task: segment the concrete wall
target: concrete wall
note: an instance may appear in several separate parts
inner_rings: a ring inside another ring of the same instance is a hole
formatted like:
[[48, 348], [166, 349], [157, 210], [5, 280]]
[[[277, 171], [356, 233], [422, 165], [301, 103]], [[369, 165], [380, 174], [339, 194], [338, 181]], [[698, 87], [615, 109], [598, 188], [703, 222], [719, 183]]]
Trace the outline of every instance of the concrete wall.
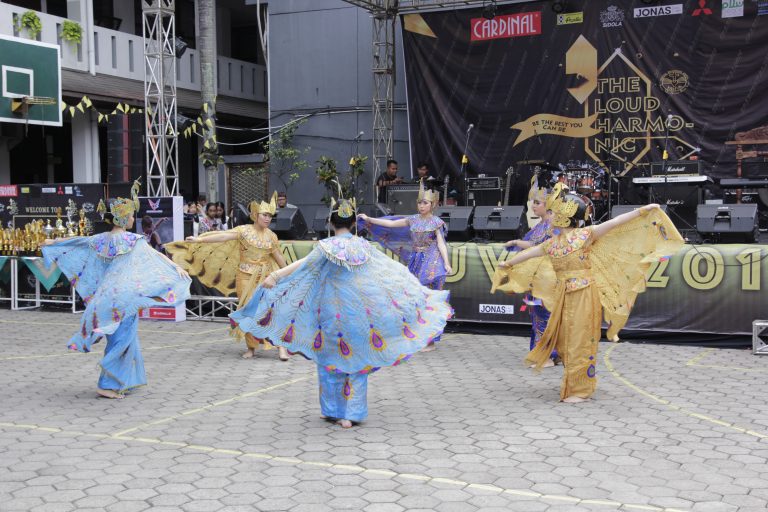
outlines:
[[[270, 81], [269, 102], [272, 126], [278, 126], [301, 114], [322, 110], [369, 109], [363, 113], [315, 114], [302, 126], [296, 138], [297, 145], [311, 147], [308, 158], [312, 166], [288, 192], [291, 203], [301, 206], [307, 221], [311, 220], [324, 192], [317, 182], [314, 171], [315, 161], [322, 155], [335, 158], [344, 170], [354, 149], [352, 141], [360, 131], [365, 131], [359, 146], [359, 152], [370, 157], [372, 153], [372, 116], [370, 111], [373, 88], [372, 72], [372, 23], [368, 12], [339, 0], [274, 0], [269, 2], [269, 77]], [[395, 103], [401, 105], [395, 116], [393, 157], [400, 162], [401, 175], [410, 176], [407, 118], [405, 111], [405, 81], [399, 22], [396, 45], [397, 79], [395, 90]], [[364, 184], [366, 188], [365, 201], [370, 204], [372, 197], [372, 166], [369, 162]], [[280, 183], [273, 179], [272, 186]]]

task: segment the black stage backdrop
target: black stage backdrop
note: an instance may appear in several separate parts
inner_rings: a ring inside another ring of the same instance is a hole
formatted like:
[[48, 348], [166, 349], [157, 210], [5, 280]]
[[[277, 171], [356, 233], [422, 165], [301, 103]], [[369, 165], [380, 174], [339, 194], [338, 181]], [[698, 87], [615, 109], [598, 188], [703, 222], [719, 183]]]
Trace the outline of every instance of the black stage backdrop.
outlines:
[[483, 18], [481, 8], [407, 15], [402, 18], [413, 163], [425, 159], [440, 173], [458, 173], [468, 124], [474, 124], [469, 145], [470, 174], [479, 173], [500, 176], [515, 162], [539, 158], [555, 163], [577, 160], [599, 161], [618, 174], [639, 175], [650, 161], [660, 161], [668, 123], [670, 160], [699, 155], [703, 173], [716, 177], [735, 176], [735, 147], [723, 143], [735, 140], [736, 135], [768, 124], [768, 20], [768, 2], [734, 0], [644, 4], [639, 1], [565, 2], [569, 12], [560, 16], [551, 11], [552, 2], [537, 2], [500, 6], [492, 22]]

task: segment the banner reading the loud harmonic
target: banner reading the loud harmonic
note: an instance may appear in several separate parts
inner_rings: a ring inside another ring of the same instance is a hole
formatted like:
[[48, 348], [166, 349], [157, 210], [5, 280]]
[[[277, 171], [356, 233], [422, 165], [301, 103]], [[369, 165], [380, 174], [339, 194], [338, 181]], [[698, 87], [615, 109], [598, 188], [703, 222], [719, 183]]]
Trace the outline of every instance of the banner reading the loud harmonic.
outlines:
[[[654, 265], [649, 271], [646, 292], [639, 295], [626, 328], [649, 331], [730, 334], [750, 334], [754, 319], [768, 319], [768, 245], [725, 244], [721, 245], [687, 245], [677, 254]], [[448, 243], [453, 274], [447, 277], [446, 289], [451, 290], [451, 304], [455, 310], [455, 320], [525, 324], [530, 322], [529, 313], [523, 309], [522, 295], [490, 294], [491, 279], [499, 262], [507, 259], [511, 254], [500, 244]], [[314, 242], [283, 242], [283, 253], [289, 262], [305, 256], [311, 251]]]
[[661, 5], [625, 0], [562, 3], [577, 12], [553, 13], [552, 2], [528, 2], [499, 6], [493, 19], [485, 19], [482, 9], [461, 9], [404, 15], [402, 19], [407, 85], [412, 162], [427, 161], [437, 172], [458, 172], [468, 126], [473, 123], [468, 150], [470, 171], [499, 176], [515, 162], [535, 160], [563, 163], [573, 160], [598, 162], [618, 173], [637, 173], [638, 165], [660, 160], [666, 139], [671, 159], [700, 158], [703, 172], [718, 177], [734, 175], [736, 146], [725, 142], [768, 137], [768, 52], [768, 20], [766, 2], [704, 0]]

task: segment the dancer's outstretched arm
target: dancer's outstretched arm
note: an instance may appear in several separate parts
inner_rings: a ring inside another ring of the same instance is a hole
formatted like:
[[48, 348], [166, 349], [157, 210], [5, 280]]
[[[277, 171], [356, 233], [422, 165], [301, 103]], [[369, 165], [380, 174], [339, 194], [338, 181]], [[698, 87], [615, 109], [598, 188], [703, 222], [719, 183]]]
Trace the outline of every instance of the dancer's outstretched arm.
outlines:
[[187, 241], [198, 243], [205, 243], [226, 242], [238, 239], [240, 235], [237, 231], [233, 230], [228, 230], [215, 233], [210, 235], [193, 237], [187, 237], [186, 240]]
[[542, 256], [546, 256], [542, 246], [539, 245], [534, 248], [517, 254], [517, 255], [512, 258], [505, 261], [499, 263], [497, 267], [502, 268], [513, 266], [521, 263], [529, 259]]
[[408, 225], [407, 219], [405, 218], [394, 220], [375, 218], [370, 217], [365, 214], [360, 214], [358, 217], [364, 221], [376, 225], [389, 228], [402, 227], [407, 227]]
[[268, 289], [273, 287], [279, 280], [290, 275], [292, 273], [303, 264], [306, 259], [306, 257], [296, 261], [291, 264], [271, 273], [261, 284], [261, 286]]
[[635, 210], [623, 214], [603, 223], [593, 227], [593, 236], [595, 240], [608, 233], [613, 229], [619, 226], [637, 218], [646, 215], [651, 211], [659, 208], [659, 204], [649, 204]]

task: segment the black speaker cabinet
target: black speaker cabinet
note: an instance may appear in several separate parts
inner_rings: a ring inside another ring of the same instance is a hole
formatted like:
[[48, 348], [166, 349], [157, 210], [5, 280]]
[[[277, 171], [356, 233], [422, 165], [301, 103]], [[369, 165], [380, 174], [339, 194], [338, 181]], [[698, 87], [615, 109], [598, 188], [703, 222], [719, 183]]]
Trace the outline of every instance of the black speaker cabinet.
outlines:
[[523, 206], [476, 206], [474, 212], [473, 223], [473, 227], [477, 236], [490, 240], [498, 241], [522, 238], [526, 229], [525, 215]]
[[[614, 205], [611, 210], [611, 218], [614, 218], [618, 216], [635, 210], [636, 209], [641, 208], [645, 205]], [[667, 213], [668, 209], [667, 205], [660, 205], [661, 210]], [[674, 218], [673, 221], [674, 224]]]
[[757, 240], [758, 232], [757, 204], [718, 204], [714, 205], [699, 205], [697, 211], [697, 231], [714, 242], [747, 243], [753, 243]]
[[307, 232], [307, 226], [303, 216], [299, 208], [283, 208], [277, 210], [276, 216], [274, 216], [270, 225], [270, 229], [277, 234], [280, 239], [297, 240], [303, 239]]
[[317, 236], [318, 240], [328, 237], [330, 228], [328, 221], [329, 221], [329, 207], [321, 207], [316, 210], [314, 218], [312, 222], [312, 230]]
[[418, 185], [392, 185], [387, 188], [387, 201], [386, 205], [394, 215], [409, 215], [417, 213], [417, 201], [419, 190]]
[[448, 232], [447, 239], [453, 241], [469, 241], [473, 236], [472, 231], [473, 207], [465, 207], [454, 206], [450, 207], [444, 207], [438, 208], [434, 211], [434, 215], [438, 217], [444, 221], [447, 227]]

